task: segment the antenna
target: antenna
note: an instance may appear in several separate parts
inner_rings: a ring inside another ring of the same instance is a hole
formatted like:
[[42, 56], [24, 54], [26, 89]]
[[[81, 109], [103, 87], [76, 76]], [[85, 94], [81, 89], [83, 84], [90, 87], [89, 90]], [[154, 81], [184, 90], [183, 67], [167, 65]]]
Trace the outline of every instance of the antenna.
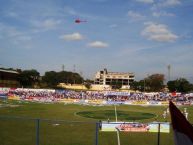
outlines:
[[167, 66], [168, 70], [168, 81], [170, 81], [170, 77], [171, 69], [171, 65], [169, 65]]

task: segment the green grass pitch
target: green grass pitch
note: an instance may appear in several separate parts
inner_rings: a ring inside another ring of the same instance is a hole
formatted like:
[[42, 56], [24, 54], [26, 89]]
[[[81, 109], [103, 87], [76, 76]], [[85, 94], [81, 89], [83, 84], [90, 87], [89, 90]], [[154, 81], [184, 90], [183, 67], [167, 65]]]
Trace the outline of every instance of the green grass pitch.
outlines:
[[[14, 101], [8, 102], [9, 106], [4, 102], [0, 101], [0, 145], [36, 145], [36, 122], [33, 118], [39, 118], [44, 120], [40, 120], [40, 145], [95, 145], [95, 134], [96, 126], [95, 122], [100, 120], [107, 121], [108, 117], [111, 121], [115, 121], [113, 110], [114, 110], [114, 106], [93, 106], [73, 105], [55, 104], [51, 104], [31, 103]], [[120, 105], [122, 106], [117, 106], [118, 118], [119, 121], [132, 121], [132, 117], [134, 121], [142, 122], [163, 121], [170, 121], [169, 115], [165, 120], [162, 115], [168, 106], [134, 106]], [[120, 137], [121, 145], [157, 145], [157, 133], [127, 133], [121, 132]], [[99, 130], [98, 143], [100, 145], [117, 145], [117, 136], [116, 132], [100, 132]], [[161, 133], [160, 137], [160, 145], [173, 145], [173, 137], [172, 132], [168, 134], [166, 133]], [[186, 107], [189, 114], [188, 118], [191, 123], [193, 123], [193, 106], [181, 106], [180, 109], [182, 110]], [[4, 116], [17, 116], [29, 118], [32, 118], [32, 119], [24, 119], [1, 117]]]

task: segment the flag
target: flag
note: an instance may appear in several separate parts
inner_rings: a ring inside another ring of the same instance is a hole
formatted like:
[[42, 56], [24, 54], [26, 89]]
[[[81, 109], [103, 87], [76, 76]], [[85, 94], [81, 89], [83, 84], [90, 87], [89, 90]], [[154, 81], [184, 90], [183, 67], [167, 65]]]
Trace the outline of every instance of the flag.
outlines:
[[171, 93], [172, 97], [176, 97], [177, 95], [176, 91], [175, 91]]
[[193, 145], [193, 126], [189, 123], [185, 117], [181, 112], [172, 102], [173, 101], [170, 101], [169, 106], [171, 116], [172, 126], [173, 126], [174, 138], [175, 145]]

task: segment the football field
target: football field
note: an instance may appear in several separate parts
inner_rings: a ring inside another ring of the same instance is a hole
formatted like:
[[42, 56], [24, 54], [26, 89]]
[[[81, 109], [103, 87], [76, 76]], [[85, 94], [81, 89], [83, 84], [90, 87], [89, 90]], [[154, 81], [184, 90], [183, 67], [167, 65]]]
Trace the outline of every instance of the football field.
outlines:
[[[15, 102], [6, 102], [0, 101], [0, 145], [35, 145], [37, 140], [37, 127], [39, 130], [39, 139], [39, 145], [96, 145], [96, 128], [97, 128], [96, 124], [99, 120], [104, 121], [115, 121], [114, 106], [95, 106], [81, 105], [69, 104], [67, 105], [62, 103], [52, 104], [35, 103], [21, 102], [13, 101]], [[121, 105], [116, 107], [117, 111], [117, 115], [118, 121], [142, 122], [146, 123], [150, 122], [157, 121], [161, 122], [170, 121], [170, 116], [168, 115], [164, 120], [163, 116], [163, 112], [167, 110], [167, 106], [137, 106]], [[124, 132], [120, 132], [120, 139], [121, 145], [156, 145], [157, 141], [158, 133], [154, 133], [146, 132], [142, 133]], [[117, 145], [117, 132], [106, 132], [98, 131], [97, 141], [98, 145]], [[170, 133], [160, 133], [160, 145], [173, 145], [173, 136], [170, 128]], [[193, 106], [182, 106], [179, 108], [183, 111], [186, 107], [189, 114], [188, 118], [191, 123], [193, 123]]]

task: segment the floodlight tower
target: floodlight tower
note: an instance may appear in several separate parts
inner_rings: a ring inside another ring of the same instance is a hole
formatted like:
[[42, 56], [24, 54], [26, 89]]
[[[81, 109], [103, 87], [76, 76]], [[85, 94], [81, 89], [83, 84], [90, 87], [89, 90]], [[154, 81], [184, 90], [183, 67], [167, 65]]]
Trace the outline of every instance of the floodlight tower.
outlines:
[[63, 72], [65, 67], [63, 63], [62, 68], [62, 70]]
[[171, 69], [171, 65], [169, 65], [167, 66], [168, 72], [168, 81], [170, 81], [170, 77]]

